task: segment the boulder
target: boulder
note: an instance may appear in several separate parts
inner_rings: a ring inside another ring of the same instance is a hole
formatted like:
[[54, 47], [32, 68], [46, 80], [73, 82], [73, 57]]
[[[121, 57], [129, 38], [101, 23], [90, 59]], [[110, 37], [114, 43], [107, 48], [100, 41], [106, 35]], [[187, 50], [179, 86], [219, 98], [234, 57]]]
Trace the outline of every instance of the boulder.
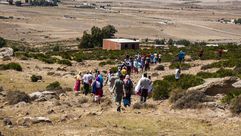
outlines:
[[232, 85], [239, 80], [237, 79], [239, 78], [231, 77], [226, 77], [224, 78], [214, 78], [206, 79], [206, 82], [204, 84], [197, 86], [189, 88], [187, 91], [199, 91], [203, 92], [207, 95], [214, 96], [218, 94], [226, 94], [235, 89], [236, 88]]
[[12, 50], [14, 49], [7, 47], [3, 47], [5, 48], [0, 48], [0, 58], [3, 59], [4, 58], [13, 56], [14, 51]]
[[48, 123], [52, 124], [52, 122], [49, 118], [45, 117], [25, 117], [23, 118], [19, 120], [18, 119], [18, 124], [24, 126], [29, 126], [33, 124], [44, 123]]
[[5, 126], [9, 126], [13, 125], [12, 121], [8, 118], [4, 118], [3, 121], [3, 125]]
[[166, 68], [162, 65], [159, 65], [155, 67], [154, 70], [160, 71], [164, 71], [165, 69]]
[[38, 102], [42, 101], [46, 101], [54, 98], [58, 99], [59, 98], [56, 92], [52, 91], [45, 91], [41, 92], [36, 92], [29, 94], [31, 100], [36, 101], [40, 101]]
[[238, 81], [232, 84], [233, 87], [236, 88], [241, 88], [241, 80]]

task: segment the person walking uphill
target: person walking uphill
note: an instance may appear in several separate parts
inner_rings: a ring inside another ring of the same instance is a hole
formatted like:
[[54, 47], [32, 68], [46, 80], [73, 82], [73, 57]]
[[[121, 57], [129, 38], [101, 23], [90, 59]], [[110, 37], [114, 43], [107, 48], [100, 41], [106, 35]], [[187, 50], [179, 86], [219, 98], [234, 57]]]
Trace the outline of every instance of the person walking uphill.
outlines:
[[81, 81], [82, 81], [81, 76], [81, 72], [79, 72], [78, 75], [75, 76], [76, 82], [75, 80], [74, 90], [76, 94], [80, 91]]
[[124, 92], [124, 87], [123, 76], [121, 75], [117, 80], [116, 78], [112, 91], [112, 93], [114, 93], [115, 99], [116, 105], [117, 103], [117, 111], [120, 112], [121, 112], [121, 104]]
[[133, 82], [131, 80], [129, 75], [126, 75], [125, 79], [124, 80], [124, 92], [123, 103], [125, 107], [132, 105], [131, 104], [131, 97], [133, 90], [132, 92], [133, 88]]
[[84, 89], [83, 94], [87, 95], [88, 94], [90, 89], [89, 90], [90, 86], [89, 79], [89, 74], [87, 71], [87, 73], [83, 75], [83, 82], [84, 88], [83, 86]]
[[148, 95], [148, 91], [150, 84], [151, 86], [151, 81], [148, 77], [147, 79], [147, 73], [144, 73], [143, 77], [140, 79], [137, 85], [138, 87], [136, 88], [140, 88], [140, 101], [141, 103], [145, 103]]

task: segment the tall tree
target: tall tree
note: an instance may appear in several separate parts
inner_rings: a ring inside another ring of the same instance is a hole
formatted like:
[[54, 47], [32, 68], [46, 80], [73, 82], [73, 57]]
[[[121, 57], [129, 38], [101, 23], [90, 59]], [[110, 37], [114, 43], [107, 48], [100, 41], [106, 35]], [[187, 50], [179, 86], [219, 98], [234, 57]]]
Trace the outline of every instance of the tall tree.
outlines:
[[94, 47], [101, 47], [103, 42], [103, 38], [102, 31], [99, 27], [93, 26], [91, 29], [91, 35], [92, 43]]
[[108, 25], [102, 28], [102, 32], [103, 38], [110, 38], [114, 37], [115, 33], [118, 32], [114, 26], [112, 25]]
[[94, 47], [92, 43], [92, 38], [90, 34], [89, 34], [85, 31], [84, 30], [83, 35], [80, 42], [79, 48], [93, 48]]

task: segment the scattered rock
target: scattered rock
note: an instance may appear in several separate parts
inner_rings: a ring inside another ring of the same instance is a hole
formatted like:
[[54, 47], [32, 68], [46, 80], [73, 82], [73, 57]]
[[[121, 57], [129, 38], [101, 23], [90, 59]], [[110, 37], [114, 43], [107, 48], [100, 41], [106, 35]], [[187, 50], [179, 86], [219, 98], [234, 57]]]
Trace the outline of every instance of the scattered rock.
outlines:
[[207, 95], [214, 96], [218, 94], [226, 94], [231, 90], [236, 89], [233, 87], [233, 83], [237, 82], [238, 78], [232, 77], [226, 77], [224, 78], [219, 78], [207, 79], [205, 83], [201, 85], [194, 87], [189, 88], [187, 91], [199, 91], [203, 92]]
[[44, 91], [42, 92], [36, 92], [29, 94], [30, 98], [32, 101], [36, 101], [40, 102], [43, 101], [47, 101], [54, 98], [59, 99], [59, 95], [58, 97], [57, 92], [53, 91]]
[[233, 87], [236, 88], [241, 88], [241, 80], [238, 81], [232, 84]]
[[4, 58], [13, 56], [13, 49], [8, 47], [2, 47], [4, 48], [0, 48], [0, 58], [3, 59]]
[[33, 124], [44, 123], [48, 123], [52, 124], [52, 122], [49, 118], [45, 117], [24, 117], [23, 120], [22, 125], [25, 126], [29, 126]]
[[12, 121], [8, 118], [4, 118], [3, 121], [3, 125], [5, 126], [9, 126], [13, 125]]

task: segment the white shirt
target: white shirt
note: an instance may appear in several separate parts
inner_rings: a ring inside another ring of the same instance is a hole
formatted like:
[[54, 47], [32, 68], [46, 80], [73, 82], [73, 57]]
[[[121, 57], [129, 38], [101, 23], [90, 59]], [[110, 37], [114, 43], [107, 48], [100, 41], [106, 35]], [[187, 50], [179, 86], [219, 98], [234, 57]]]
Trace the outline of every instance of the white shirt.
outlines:
[[180, 79], [180, 69], [176, 69], [175, 72], [175, 79]]
[[88, 74], [84, 74], [83, 77], [83, 82], [89, 84], [89, 81]]
[[92, 74], [87, 74], [88, 81], [90, 81], [94, 79]]

